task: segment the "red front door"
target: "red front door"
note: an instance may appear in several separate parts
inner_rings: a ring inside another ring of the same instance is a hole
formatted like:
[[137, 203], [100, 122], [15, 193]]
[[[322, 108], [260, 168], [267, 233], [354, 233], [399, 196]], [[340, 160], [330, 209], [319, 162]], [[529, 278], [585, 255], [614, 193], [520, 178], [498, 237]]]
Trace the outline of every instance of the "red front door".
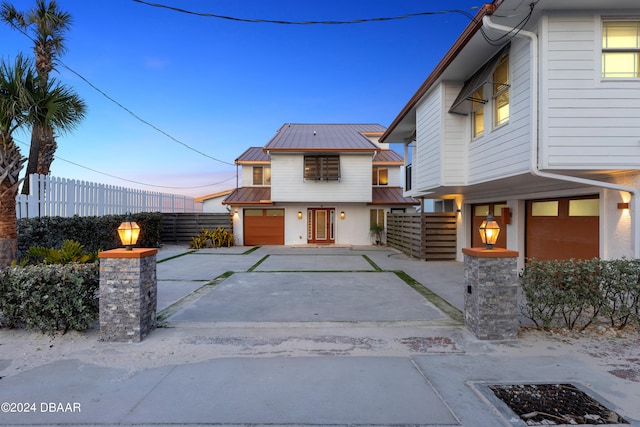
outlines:
[[325, 208], [310, 208], [307, 213], [308, 223], [308, 243], [325, 243], [330, 244], [335, 243], [335, 209]]

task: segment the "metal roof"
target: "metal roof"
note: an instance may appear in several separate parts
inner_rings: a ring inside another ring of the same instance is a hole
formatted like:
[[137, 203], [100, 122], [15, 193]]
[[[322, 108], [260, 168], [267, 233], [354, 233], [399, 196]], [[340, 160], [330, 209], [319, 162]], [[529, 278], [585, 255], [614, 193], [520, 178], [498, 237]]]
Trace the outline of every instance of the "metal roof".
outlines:
[[403, 165], [404, 161], [402, 156], [396, 152], [392, 150], [382, 150], [374, 157], [373, 161], [373, 165]]
[[398, 206], [396, 205], [412, 206], [419, 205], [421, 201], [410, 197], [404, 197], [402, 188], [398, 187], [373, 187], [372, 196], [372, 201], [369, 205], [375, 205]]
[[294, 152], [307, 151], [323, 152], [330, 151], [364, 151], [371, 152], [381, 150], [378, 146], [365, 137], [362, 133], [375, 133], [384, 132], [386, 128], [378, 124], [284, 124], [264, 148], [265, 151], [290, 151]]
[[271, 187], [242, 187], [233, 191], [228, 197], [223, 200], [222, 204], [229, 205], [272, 205], [271, 196]]
[[269, 157], [262, 147], [250, 147], [241, 155], [235, 160], [236, 164], [255, 163], [270, 163]]

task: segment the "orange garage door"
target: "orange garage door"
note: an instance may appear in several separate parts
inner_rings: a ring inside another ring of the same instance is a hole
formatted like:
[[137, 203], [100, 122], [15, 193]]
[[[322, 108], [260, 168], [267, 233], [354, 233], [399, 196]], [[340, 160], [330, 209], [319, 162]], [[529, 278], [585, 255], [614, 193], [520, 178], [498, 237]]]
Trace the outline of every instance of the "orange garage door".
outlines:
[[244, 209], [244, 245], [250, 246], [253, 245], [284, 245], [284, 209]]
[[526, 257], [542, 260], [563, 259], [588, 259], [599, 256], [599, 197], [595, 196], [561, 198], [527, 201], [526, 246]]

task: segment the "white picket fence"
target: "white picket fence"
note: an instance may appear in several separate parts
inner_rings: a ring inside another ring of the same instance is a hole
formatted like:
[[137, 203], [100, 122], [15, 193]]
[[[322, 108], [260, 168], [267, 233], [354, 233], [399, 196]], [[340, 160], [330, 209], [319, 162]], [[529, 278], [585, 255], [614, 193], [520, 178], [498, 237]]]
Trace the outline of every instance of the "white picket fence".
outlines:
[[202, 203], [196, 203], [192, 197], [140, 190], [63, 178], [58, 178], [46, 175], [32, 174], [30, 178], [30, 195], [18, 195], [16, 199], [17, 219], [50, 216], [70, 217], [75, 215], [82, 216], [97, 216], [144, 212], [183, 213], [202, 212]]

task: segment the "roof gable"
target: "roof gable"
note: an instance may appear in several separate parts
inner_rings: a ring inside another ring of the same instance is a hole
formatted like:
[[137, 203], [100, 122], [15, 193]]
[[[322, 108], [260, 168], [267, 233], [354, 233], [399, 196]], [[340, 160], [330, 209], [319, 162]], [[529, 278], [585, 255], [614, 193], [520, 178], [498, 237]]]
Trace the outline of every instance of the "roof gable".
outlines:
[[298, 152], [319, 152], [336, 151], [347, 152], [351, 151], [362, 152], [371, 152], [380, 151], [379, 147], [368, 139], [366, 135], [376, 134], [386, 130], [383, 126], [376, 124], [286, 124], [281, 127], [273, 138], [267, 144], [264, 148], [265, 151]]

